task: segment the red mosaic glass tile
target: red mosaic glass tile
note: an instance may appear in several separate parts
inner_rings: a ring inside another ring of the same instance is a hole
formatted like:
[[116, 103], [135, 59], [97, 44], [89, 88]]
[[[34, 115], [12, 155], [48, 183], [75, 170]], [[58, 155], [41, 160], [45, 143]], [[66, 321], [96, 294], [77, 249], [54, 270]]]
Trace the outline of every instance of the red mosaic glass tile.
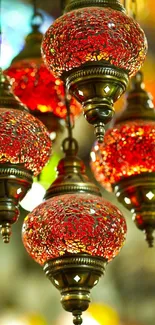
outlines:
[[137, 120], [124, 123], [117, 124], [113, 129], [109, 129], [106, 133], [104, 138], [104, 142], [100, 144], [95, 143], [91, 153], [91, 167], [94, 175], [97, 181], [102, 184], [102, 186], [111, 191], [111, 184], [118, 182], [123, 178], [140, 174], [144, 172], [155, 172], [155, 121], [150, 121]]
[[[13, 79], [13, 91], [28, 108], [33, 111], [40, 110], [42, 113], [47, 112], [51, 112], [55, 115], [61, 118], [66, 118], [65, 94], [64, 83], [59, 79], [54, 77], [54, 75], [48, 71], [41, 59], [32, 59], [30, 60], [21, 60], [20, 62], [12, 64], [4, 73]], [[83, 111], [81, 106], [72, 96], [70, 104], [71, 113], [75, 116], [79, 115]]]
[[51, 155], [51, 141], [48, 133], [46, 129], [42, 123], [37, 119], [27, 112], [21, 110], [0, 108], [0, 126], [1, 124], [0, 133], [0, 163], [24, 164], [25, 168], [32, 171], [35, 176], [39, 174]]
[[101, 62], [115, 66], [126, 71], [131, 77], [139, 70], [145, 59], [147, 48], [147, 42], [143, 31], [137, 22], [123, 13], [110, 8], [88, 7], [69, 12], [56, 20], [49, 28], [45, 34], [42, 44], [42, 52], [44, 61], [48, 68], [54, 72], [56, 76], [61, 76], [62, 74], [89, 62]]
[[87, 253], [94, 256], [105, 257], [109, 262], [118, 254], [124, 243], [126, 235], [126, 222], [121, 212], [113, 205], [102, 198], [93, 195], [85, 194], [66, 194], [51, 198], [40, 205], [31, 213], [25, 218], [22, 232], [23, 242], [26, 249], [32, 258], [37, 262], [42, 265], [50, 259], [62, 256], [66, 254], [79, 253]]

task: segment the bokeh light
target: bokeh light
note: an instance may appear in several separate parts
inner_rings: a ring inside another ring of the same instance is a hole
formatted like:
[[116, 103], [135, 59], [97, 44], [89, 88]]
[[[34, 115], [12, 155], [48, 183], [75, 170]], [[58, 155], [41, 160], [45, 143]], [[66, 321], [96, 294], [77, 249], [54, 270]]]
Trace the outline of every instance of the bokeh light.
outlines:
[[[104, 305], [103, 303], [92, 303], [89, 308], [87, 312], [83, 313], [83, 324], [81, 325], [120, 325], [120, 318], [118, 314], [112, 307], [108, 305]], [[56, 325], [72, 325], [72, 316], [64, 313], [62, 313], [62, 314], [59, 318], [56, 323]]]
[[[13, 57], [17, 55], [22, 48], [24, 44], [24, 39], [27, 34], [31, 32], [31, 27], [30, 23], [33, 12], [32, 5], [23, 3], [19, 0], [13, 0], [15, 1], [9, 0], [2, 0], [1, 5], [1, 24], [2, 28], [1, 43], [1, 47], [0, 66], [4, 69], [8, 67]], [[43, 15], [44, 19], [43, 25], [41, 27], [41, 32], [45, 32], [49, 26], [53, 22], [53, 18], [45, 12], [41, 11]]]

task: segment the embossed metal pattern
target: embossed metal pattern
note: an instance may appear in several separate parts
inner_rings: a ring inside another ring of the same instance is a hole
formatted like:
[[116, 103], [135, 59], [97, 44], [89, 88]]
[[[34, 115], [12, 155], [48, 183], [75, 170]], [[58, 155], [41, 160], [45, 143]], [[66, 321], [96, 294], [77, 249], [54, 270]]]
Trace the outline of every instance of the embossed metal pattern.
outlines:
[[78, 9], [82, 7], [92, 7], [90, 6], [97, 7], [108, 7], [112, 8], [116, 10], [123, 11], [125, 11], [125, 9], [122, 4], [121, 4], [119, 0], [71, 0], [66, 6], [65, 10], [66, 12], [71, 10]]
[[46, 271], [48, 276], [49, 273], [47, 272], [55, 272], [55, 270], [59, 270], [64, 268], [74, 267], [76, 264], [76, 267], [81, 267], [86, 266], [90, 268], [90, 269], [95, 267], [95, 270], [98, 270], [97, 269], [101, 271], [101, 273], [104, 273], [104, 268], [106, 264], [107, 261], [105, 259], [88, 255], [86, 254], [78, 254], [80, 255], [72, 254], [74, 255], [66, 256], [61, 258], [51, 259], [49, 262], [45, 263], [44, 269], [45, 273]]
[[19, 166], [18, 170], [16, 164], [15, 167], [12, 167], [10, 163], [10, 165], [6, 164], [7, 165], [0, 164], [0, 172], [1, 178], [2, 178], [4, 174], [6, 178], [6, 175], [12, 175], [14, 178], [14, 176], [19, 177], [24, 177], [31, 180], [32, 178], [31, 172], [29, 173], [25, 168], [24, 170], [21, 166], [21, 170], [19, 165], [18, 168]]
[[71, 82], [75, 80], [75, 79], [88, 77], [93, 77], [101, 75], [103, 76], [104, 75], [106, 79], [106, 76], [113, 77], [120, 79], [125, 79], [124, 84], [125, 82], [125, 87], [127, 82], [128, 84], [128, 78], [124, 71], [118, 70], [115, 68], [102, 66], [96, 66], [92, 67], [88, 65], [86, 69], [80, 70], [77, 71], [71, 74], [70, 75], [68, 78], [69, 82]]

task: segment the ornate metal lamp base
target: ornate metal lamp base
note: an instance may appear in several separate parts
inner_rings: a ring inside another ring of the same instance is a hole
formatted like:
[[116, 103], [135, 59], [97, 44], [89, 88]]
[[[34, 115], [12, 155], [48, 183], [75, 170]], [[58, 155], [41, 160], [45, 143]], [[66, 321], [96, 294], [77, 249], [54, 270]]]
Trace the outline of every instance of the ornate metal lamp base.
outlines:
[[133, 213], [133, 219], [136, 225], [139, 229], [144, 231], [146, 239], [149, 245], [149, 247], [153, 247], [154, 237], [153, 233], [155, 229], [155, 173], [143, 173], [142, 175], [138, 175], [129, 177], [114, 185], [114, 191], [118, 200], [129, 210]]
[[81, 316], [83, 311], [87, 310], [89, 306], [90, 300], [90, 290], [98, 283], [100, 276], [104, 274], [107, 261], [101, 258], [92, 256], [85, 254], [72, 254], [57, 258], [56, 258], [45, 263], [44, 267], [44, 271], [46, 275], [50, 280], [55, 287], [60, 291], [61, 295], [61, 301], [63, 308], [67, 311], [72, 313], [74, 317], [72, 322], [76, 325], [82, 324], [82, 320]]
[[85, 7], [89, 7], [91, 6], [96, 7], [94, 6], [103, 7], [109, 7], [115, 9], [113, 10], [125, 11], [125, 9], [122, 4], [121, 4], [119, 0], [71, 0], [69, 1], [68, 1], [66, 6], [65, 8], [65, 12], [66, 12], [77, 9]]
[[63, 149], [66, 154], [66, 156], [60, 160], [59, 165], [58, 163], [57, 169], [58, 175], [56, 179], [51, 185], [46, 192], [45, 197], [44, 197], [46, 200], [54, 196], [69, 193], [84, 193], [93, 194], [98, 196], [102, 196], [99, 189], [95, 184], [90, 181], [86, 174], [85, 170], [85, 166], [82, 160], [76, 156], [76, 146], [78, 146], [76, 140], [72, 139], [72, 141], [68, 139], [67, 139], [63, 142], [63, 146], [65, 147], [67, 141], [67, 144], [69, 140], [71, 146], [75, 145], [75, 149], [71, 148], [71, 152], [67, 152], [66, 153], [65, 148]]
[[19, 214], [18, 204], [23, 198], [31, 187], [33, 181], [32, 177], [32, 173], [27, 171], [22, 165], [17, 166], [12, 164], [1, 164], [0, 167], [0, 221], [1, 233], [4, 243], [8, 243], [10, 239], [11, 231], [11, 224], [15, 223], [18, 218]]
[[94, 125], [95, 129], [95, 133], [97, 138], [99, 142], [102, 142], [103, 140], [105, 130], [104, 127], [112, 118], [114, 113], [113, 103], [124, 93], [127, 87], [128, 83], [128, 75], [124, 71], [112, 66], [108, 66], [106, 62], [101, 62], [95, 63], [93, 62], [91, 63], [84, 64], [80, 70], [76, 70], [68, 75], [66, 79], [66, 84], [68, 89], [73, 96], [83, 105], [84, 115], [86, 119], [89, 123]]

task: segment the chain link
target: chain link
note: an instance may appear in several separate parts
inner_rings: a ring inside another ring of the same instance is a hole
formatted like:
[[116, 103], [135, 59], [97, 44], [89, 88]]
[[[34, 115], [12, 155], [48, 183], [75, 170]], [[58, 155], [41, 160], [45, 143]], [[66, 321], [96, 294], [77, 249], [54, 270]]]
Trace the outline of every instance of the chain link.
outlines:
[[41, 26], [43, 24], [44, 20], [42, 13], [38, 10], [37, 5], [37, 0], [32, 0], [33, 8], [33, 14], [31, 18], [31, 26], [33, 30], [38, 30]]

